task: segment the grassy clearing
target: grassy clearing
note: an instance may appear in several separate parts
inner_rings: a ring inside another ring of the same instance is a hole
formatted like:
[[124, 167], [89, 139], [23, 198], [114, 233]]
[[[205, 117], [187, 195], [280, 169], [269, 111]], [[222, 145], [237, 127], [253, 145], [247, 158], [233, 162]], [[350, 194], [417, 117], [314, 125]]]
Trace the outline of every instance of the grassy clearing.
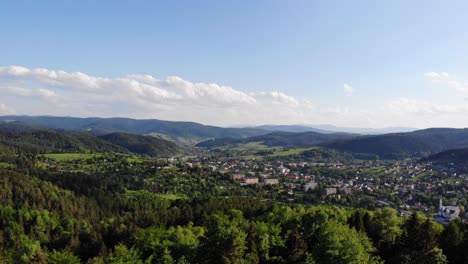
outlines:
[[217, 147], [217, 149], [225, 151], [253, 151], [268, 150], [273, 149], [269, 147], [262, 144], [262, 142], [249, 142], [251, 143], [239, 144], [235, 144], [219, 147]]
[[295, 148], [284, 150], [277, 150], [272, 154], [268, 156], [272, 157], [282, 157], [286, 156], [297, 155], [309, 150], [318, 149], [318, 147], [310, 147], [308, 148]]
[[132, 162], [138, 163], [142, 163], [146, 161], [150, 161], [152, 160], [148, 158], [144, 158], [136, 156], [130, 156], [126, 158], [127, 162], [134, 163]]
[[421, 173], [416, 176], [412, 178], [411, 177], [411, 181], [414, 181], [415, 182], [420, 180], [428, 176], [428, 173], [427, 172], [423, 172]]
[[94, 157], [98, 157], [102, 156], [102, 154], [82, 153], [56, 153], [54, 154], [44, 154], [45, 157], [53, 159], [60, 162], [61, 161], [66, 161], [81, 160], [85, 160], [90, 159]]
[[161, 199], [172, 201], [177, 200], [183, 200], [187, 199], [187, 197], [183, 195], [177, 194], [156, 194], [157, 197]]

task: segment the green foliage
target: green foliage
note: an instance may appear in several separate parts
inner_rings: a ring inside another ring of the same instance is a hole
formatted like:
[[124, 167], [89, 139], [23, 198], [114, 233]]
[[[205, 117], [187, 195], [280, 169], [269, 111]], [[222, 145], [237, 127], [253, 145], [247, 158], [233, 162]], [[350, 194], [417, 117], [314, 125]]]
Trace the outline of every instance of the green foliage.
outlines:
[[378, 263], [378, 261], [372, 257], [372, 253], [374, 252], [374, 248], [368, 238], [362, 233], [358, 233], [356, 230], [335, 221], [327, 221], [319, 230], [317, 236], [317, 245], [314, 249], [314, 255], [319, 263], [356, 263], [354, 264], [363, 263]]
[[58, 251], [54, 250], [49, 256], [48, 260], [50, 264], [80, 264], [80, 261], [78, 257], [74, 256], [71, 252], [63, 251]]
[[141, 260], [140, 252], [137, 250], [133, 248], [129, 249], [124, 245], [120, 244], [115, 246], [113, 254], [112, 252], [105, 263], [114, 264], [142, 264], [144, 263], [142, 259]]

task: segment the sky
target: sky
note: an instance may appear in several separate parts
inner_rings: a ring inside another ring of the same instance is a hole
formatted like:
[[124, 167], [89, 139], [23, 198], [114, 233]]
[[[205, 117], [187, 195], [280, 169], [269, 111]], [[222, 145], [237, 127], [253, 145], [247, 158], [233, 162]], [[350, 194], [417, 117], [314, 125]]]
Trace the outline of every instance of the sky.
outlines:
[[0, 114], [151, 118], [182, 121], [193, 121], [205, 124], [225, 126], [274, 124], [326, 124], [351, 127], [468, 127], [468, 37], [466, 33], [468, 1], [370, 1], [251, 0], [223, 1], [217, 0], [115, 1], [26, 1], [16, 0], [0, 2]]

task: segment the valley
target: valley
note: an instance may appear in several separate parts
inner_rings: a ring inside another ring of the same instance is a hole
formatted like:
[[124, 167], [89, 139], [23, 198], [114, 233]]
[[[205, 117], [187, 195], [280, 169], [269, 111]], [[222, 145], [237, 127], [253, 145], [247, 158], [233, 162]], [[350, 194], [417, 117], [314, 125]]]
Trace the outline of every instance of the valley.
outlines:
[[[465, 256], [459, 249], [465, 247], [468, 240], [460, 238], [455, 245], [452, 240], [467, 230], [468, 176], [465, 148], [451, 149], [455, 146], [465, 147], [465, 130], [451, 129], [435, 129], [393, 134], [365, 135], [343, 133], [295, 132], [262, 131], [263, 135], [212, 138], [199, 143], [189, 140], [201, 133], [192, 127], [174, 138], [157, 130], [141, 130], [137, 128], [121, 128], [101, 134], [74, 127], [48, 116], [50, 124], [37, 122], [33, 116], [14, 122], [10, 116], [8, 122], [0, 122], [0, 217], [0, 245], [3, 249], [0, 260], [20, 259], [19, 263], [29, 263], [33, 260], [49, 259], [49, 263], [148, 263], [220, 263], [227, 258], [258, 263], [290, 263], [297, 259], [305, 263], [327, 263], [337, 258], [350, 263], [398, 263], [414, 254], [427, 261], [443, 256], [454, 263]], [[411, 233], [428, 231], [432, 235], [417, 237], [433, 248], [417, 247]], [[334, 231], [350, 243], [345, 247], [331, 240]], [[323, 248], [340, 249], [324, 253]], [[172, 124], [177, 132], [183, 129], [176, 124]], [[95, 127], [105, 127], [98, 122]]]

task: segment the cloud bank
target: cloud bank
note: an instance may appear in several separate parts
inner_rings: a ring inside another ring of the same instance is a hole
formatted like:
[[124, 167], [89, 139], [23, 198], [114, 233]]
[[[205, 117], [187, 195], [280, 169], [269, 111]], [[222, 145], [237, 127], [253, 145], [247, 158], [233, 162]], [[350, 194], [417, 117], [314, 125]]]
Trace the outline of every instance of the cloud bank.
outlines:
[[[257, 92], [247, 92], [214, 83], [202, 83], [192, 82], [176, 76], [159, 79], [149, 75], [131, 75], [114, 78], [93, 76], [78, 72], [70, 72], [40, 68], [29, 68], [18, 66], [0, 67], [0, 114], [91, 116], [112, 117], [117, 116], [137, 118], [154, 118], [167, 120], [190, 121], [221, 126], [271, 124], [332, 124], [342, 126], [365, 127], [407, 126], [416, 127], [443, 126], [465, 126], [459, 119], [468, 113], [468, 109], [463, 106], [440, 105], [403, 97], [385, 102], [378, 102], [374, 107], [362, 108], [354, 106], [326, 104], [309, 99], [296, 98], [287, 94], [273, 91]], [[442, 73], [427, 73], [425, 77], [441, 80], [451, 79]], [[345, 96], [354, 93], [353, 87], [345, 83], [343, 89]]]

